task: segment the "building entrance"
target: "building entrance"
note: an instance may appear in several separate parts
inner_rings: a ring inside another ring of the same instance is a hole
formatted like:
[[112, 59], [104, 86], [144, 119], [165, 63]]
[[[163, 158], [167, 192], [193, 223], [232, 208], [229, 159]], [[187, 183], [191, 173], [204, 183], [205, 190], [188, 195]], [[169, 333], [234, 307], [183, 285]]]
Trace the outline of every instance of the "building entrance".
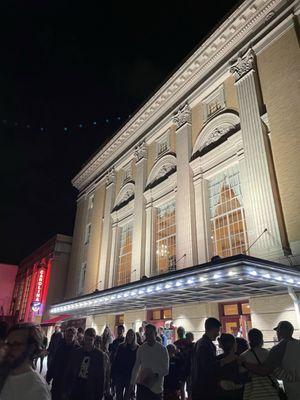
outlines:
[[237, 337], [242, 337], [247, 338], [248, 332], [252, 327], [251, 318], [251, 312], [249, 302], [247, 299], [242, 301], [236, 301], [225, 303], [219, 303], [219, 308], [220, 320], [222, 324], [222, 332], [232, 334]]

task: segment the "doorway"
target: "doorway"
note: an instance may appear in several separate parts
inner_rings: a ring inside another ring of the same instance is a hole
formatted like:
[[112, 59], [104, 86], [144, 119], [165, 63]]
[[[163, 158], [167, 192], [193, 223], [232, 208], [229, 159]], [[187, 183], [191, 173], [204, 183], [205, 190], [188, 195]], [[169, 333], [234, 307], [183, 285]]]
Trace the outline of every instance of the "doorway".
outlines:
[[225, 303], [219, 303], [219, 311], [220, 319], [222, 326], [222, 332], [232, 334], [236, 337], [240, 337], [247, 338], [248, 332], [252, 327], [251, 318], [251, 312], [249, 302], [248, 300], [244, 300], [240, 301], [236, 301]]

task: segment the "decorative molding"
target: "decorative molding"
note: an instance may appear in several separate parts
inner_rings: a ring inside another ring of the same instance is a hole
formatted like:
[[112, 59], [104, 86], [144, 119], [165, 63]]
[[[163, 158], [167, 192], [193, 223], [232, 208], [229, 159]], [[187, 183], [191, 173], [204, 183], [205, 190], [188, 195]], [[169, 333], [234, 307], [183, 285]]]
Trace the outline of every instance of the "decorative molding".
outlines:
[[200, 132], [195, 143], [193, 151], [193, 156], [197, 152], [201, 152], [205, 148], [218, 140], [223, 136], [232, 131], [236, 130], [240, 123], [240, 119], [236, 114], [229, 112], [225, 112], [218, 115], [209, 122], [204, 127]]
[[268, 24], [274, 24], [274, 20], [265, 21], [266, 16], [271, 12], [281, 9], [293, 11], [294, 5], [288, 4], [283, 0], [246, 0], [230, 15], [192, 55], [170, 78], [155, 94], [128, 122], [106, 145], [102, 147], [99, 151], [71, 181], [78, 190], [82, 190], [105, 170], [112, 161], [112, 157], [116, 157], [132, 146], [133, 142], [139, 140], [148, 128], [154, 124], [159, 118], [174, 107], [177, 102], [182, 100], [200, 81], [208, 78], [211, 71], [217, 66], [225, 63], [228, 57], [239, 49], [244, 42], [260, 30], [265, 30]]
[[176, 124], [176, 128], [178, 129], [180, 128], [187, 123], [191, 124], [191, 110], [188, 104], [186, 104], [181, 108], [180, 108], [174, 116], [173, 119], [173, 123]]
[[176, 156], [169, 154], [160, 158], [154, 165], [151, 171], [150, 172], [147, 182], [146, 187], [150, 187], [152, 185], [157, 181], [163, 178], [163, 177], [167, 177], [171, 172], [176, 170], [177, 164]]
[[231, 66], [230, 71], [234, 76], [235, 77], [235, 81], [237, 81], [249, 72], [255, 69], [255, 54], [252, 48], [250, 48], [243, 56], [238, 58], [236, 62]]
[[115, 208], [119, 206], [124, 203], [124, 204], [130, 199], [134, 197], [135, 189], [134, 183], [130, 182], [123, 186], [123, 187], [118, 194], [115, 201], [114, 208]]
[[142, 141], [141, 143], [136, 146], [135, 147], [134, 151], [134, 155], [136, 163], [142, 160], [147, 158], [148, 154], [147, 146], [145, 141]]
[[106, 186], [108, 187], [110, 184], [115, 183], [116, 176], [114, 167], [110, 168], [112, 169], [109, 169], [106, 175]]

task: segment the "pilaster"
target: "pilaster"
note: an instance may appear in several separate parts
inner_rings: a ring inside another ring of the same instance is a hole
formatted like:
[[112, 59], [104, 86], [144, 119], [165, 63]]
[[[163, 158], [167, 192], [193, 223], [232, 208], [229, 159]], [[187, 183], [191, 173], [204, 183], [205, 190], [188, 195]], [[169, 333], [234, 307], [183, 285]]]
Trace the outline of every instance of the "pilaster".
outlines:
[[196, 224], [195, 223], [195, 210], [194, 191], [192, 171], [189, 163], [192, 152], [191, 112], [187, 104], [174, 115], [173, 121], [176, 125], [176, 144], [177, 166], [177, 183], [176, 206], [176, 248], [177, 260], [182, 260], [175, 266], [179, 269], [197, 264]]

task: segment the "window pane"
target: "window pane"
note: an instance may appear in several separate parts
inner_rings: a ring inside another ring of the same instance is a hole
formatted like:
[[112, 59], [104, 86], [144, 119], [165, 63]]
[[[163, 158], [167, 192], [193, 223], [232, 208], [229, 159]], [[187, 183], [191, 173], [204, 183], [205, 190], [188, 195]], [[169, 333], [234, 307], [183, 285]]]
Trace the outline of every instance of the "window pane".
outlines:
[[242, 198], [240, 182], [240, 176], [238, 167], [234, 166], [226, 170], [209, 181], [209, 194], [211, 235], [214, 255], [218, 255], [221, 257], [226, 257], [237, 254], [243, 253], [247, 248], [247, 235]]
[[248, 315], [246, 314], [251, 314], [250, 306], [249, 303], [243, 303], [241, 304], [242, 314], [246, 315], [244, 314]]
[[175, 202], [173, 201], [157, 209], [156, 228], [156, 264], [158, 274], [173, 270], [174, 270], [176, 266], [176, 232], [175, 209]]
[[132, 223], [129, 223], [120, 228], [119, 254], [118, 263], [117, 265], [115, 279], [115, 284], [118, 286], [130, 282], [131, 278], [131, 270], [132, 248]]
[[172, 310], [170, 309], [164, 309], [163, 312], [163, 318], [166, 319], [172, 319]]
[[160, 320], [161, 318], [161, 310], [153, 310], [152, 315], [152, 319], [155, 320]]
[[236, 304], [231, 304], [227, 305], [224, 305], [224, 314], [225, 316], [232, 315], [237, 315], [239, 314], [238, 309], [238, 305]]

